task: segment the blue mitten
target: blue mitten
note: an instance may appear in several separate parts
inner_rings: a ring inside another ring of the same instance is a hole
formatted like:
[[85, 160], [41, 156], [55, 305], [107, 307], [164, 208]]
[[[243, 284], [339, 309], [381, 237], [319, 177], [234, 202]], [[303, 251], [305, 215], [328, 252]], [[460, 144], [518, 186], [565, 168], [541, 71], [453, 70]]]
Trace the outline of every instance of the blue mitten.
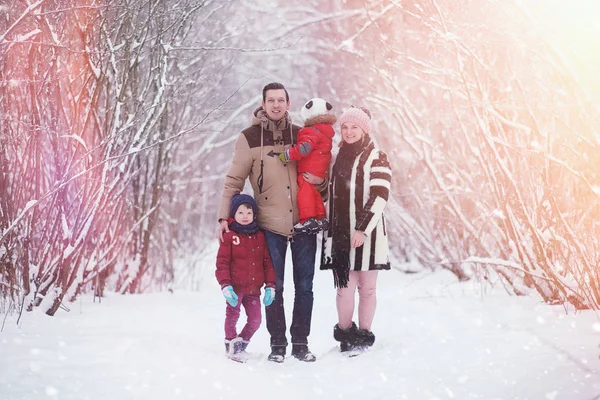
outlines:
[[222, 289], [222, 293], [228, 303], [233, 307], [237, 306], [238, 301], [238, 297], [236, 293], [234, 291], [231, 285], [227, 286]]
[[275, 295], [275, 289], [270, 287], [269, 287], [265, 289], [265, 292], [263, 300], [263, 304], [266, 306], [270, 306], [272, 303], [274, 299]]

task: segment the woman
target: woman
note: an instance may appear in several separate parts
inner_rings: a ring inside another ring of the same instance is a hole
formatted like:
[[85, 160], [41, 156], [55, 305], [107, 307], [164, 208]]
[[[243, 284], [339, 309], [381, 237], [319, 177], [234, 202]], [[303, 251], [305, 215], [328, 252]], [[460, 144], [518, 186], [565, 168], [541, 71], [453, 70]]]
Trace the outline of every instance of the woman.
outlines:
[[[387, 230], [383, 213], [388, 200], [391, 180], [391, 171], [386, 153], [376, 149], [369, 135], [371, 115], [367, 109], [353, 107], [344, 111], [340, 118], [342, 140], [340, 149], [334, 162], [330, 178], [329, 213], [332, 228], [324, 234], [321, 266], [322, 270], [331, 269], [337, 289], [336, 303], [338, 315], [338, 322], [334, 327], [334, 338], [341, 343], [340, 347], [342, 352], [365, 349], [374, 344], [375, 336], [371, 331], [376, 305], [376, 283], [378, 270], [390, 270]], [[358, 328], [352, 320], [355, 302], [355, 293], [357, 286], [359, 295], [358, 314]]]

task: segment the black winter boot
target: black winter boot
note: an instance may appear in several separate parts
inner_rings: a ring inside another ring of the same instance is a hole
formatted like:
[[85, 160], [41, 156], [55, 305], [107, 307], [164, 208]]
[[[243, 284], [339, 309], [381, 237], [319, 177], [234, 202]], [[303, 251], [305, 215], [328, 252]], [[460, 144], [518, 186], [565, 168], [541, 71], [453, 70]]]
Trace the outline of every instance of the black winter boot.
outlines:
[[306, 344], [292, 344], [292, 353], [291, 351], [292, 356], [296, 358], [301, 361], [308, 362], [312, 362], [316, 361], [316, 356], [308, 349], [308, 345]]
[[323, 217], [323, 218], [317, 221], [319, 228], [319, 230], [324, 231], [329, 229], [329, 222], [327, 218], [325, 217]]
[[297, 223], [294, 227], [294, 231], [298, 233], [301, 233], [316, 234], [320, 229], [319, 225], [315, 217], [311, 217], [303, 223]]
[[286, 346], [271, 346], [271, 352], [268, 357], [268, 360], [271, 361], [279, 363], [283, 363], [285, 358], [286, 350]]
[[365, 329], [359, 329], [357, 332], [357, 346], [364, 350], [370, 347], [374, 344], [375, 339], [375, 335], [372, 332]]
[[336, 341], [340, 342], [340, 348], [341, 352], [345, 352], [353, 350], [357, 346], [358, 338], [358, 329], [355, 323], [352, 321], [352, 327], [345, 329], [341, 329], [338, 324], [335, 325], [333, 335]]

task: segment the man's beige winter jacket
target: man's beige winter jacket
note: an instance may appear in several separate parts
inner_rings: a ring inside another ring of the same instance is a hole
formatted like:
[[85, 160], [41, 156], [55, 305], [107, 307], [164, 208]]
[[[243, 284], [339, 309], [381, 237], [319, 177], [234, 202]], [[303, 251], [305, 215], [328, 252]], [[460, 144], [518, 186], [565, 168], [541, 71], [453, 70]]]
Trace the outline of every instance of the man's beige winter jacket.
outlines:
[[[219, 220], [229, 218], [231, 198], [243, 190], [246, 179], [249, 178], [258, 207], [258, 224], [260, 228], [285, 236], [291, 237], [294, 231], [293, 226], [300, 221], [297, 204], [297, 177], [296, 162], [292, 161], [286, 164], [282, 163], [278, 157], [280, 153], [295, 144], [298, 131], [302, 128], [293, 124], [288, 113], [279, 121], [273, 121], [267, 118], [266, 112], [262, 108], [258, 108], [253, 114], [252, 125], [241, 132], [236, 142], [231, 166], [227, 174], [218, 215]], [[328, 178], [317, 188], [324, 198], [327, 194]]]

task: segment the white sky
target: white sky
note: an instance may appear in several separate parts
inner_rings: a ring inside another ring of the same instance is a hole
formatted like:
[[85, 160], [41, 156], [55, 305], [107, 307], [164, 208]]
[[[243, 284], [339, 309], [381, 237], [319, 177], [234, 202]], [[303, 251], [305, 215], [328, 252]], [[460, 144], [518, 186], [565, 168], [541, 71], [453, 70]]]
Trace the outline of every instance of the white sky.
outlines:
[[593, 84], [597, 81], [596, 74], [597, 67], [600, 63], [600, 0], [515, 0], [522, 3], [538, 21], [544, 36], [551, 43], [557, 46], [567, 57], [576, 71], [583, 74], [584, 80], [588, 79], [593, 82], [584, 81], [584, 84]]

